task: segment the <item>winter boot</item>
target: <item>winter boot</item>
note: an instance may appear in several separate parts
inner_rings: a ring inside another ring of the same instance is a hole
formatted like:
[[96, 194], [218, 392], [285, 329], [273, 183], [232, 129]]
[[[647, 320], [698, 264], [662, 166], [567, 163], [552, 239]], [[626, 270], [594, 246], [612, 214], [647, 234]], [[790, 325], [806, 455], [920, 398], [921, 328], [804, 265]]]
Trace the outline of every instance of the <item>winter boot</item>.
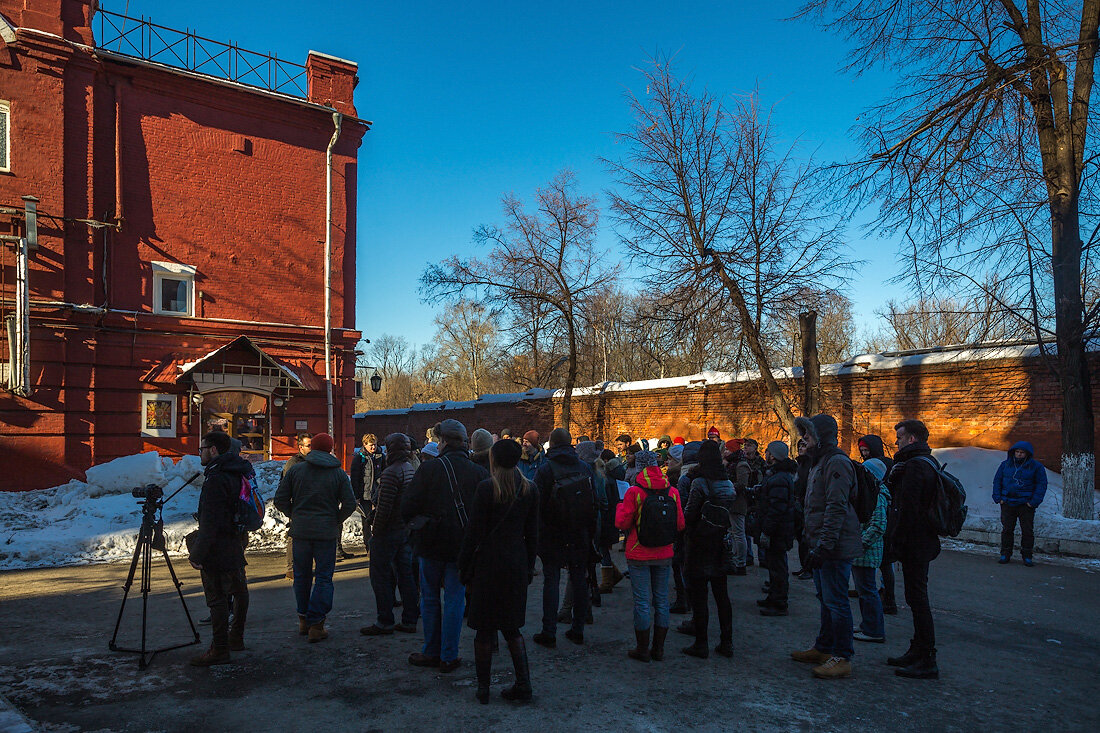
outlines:
[[924, 654], [916, 661], [908, 666], [895, 670], [895, 674], [900, 677], [914, 679], [939, 679], [939, 674], [936, 656], [936, 651], [933, 647], [928, 653]]
[[602, 601], [601, 592], [598, 586], [592, 586], [590, 596], [590, 609], [593, 607], [602, 607]]
[[903, 668], [908, 667], [916, 662], [924, 656], [923, 652], [917, 647], [914, 640], [911, 640], [909, 648], [907, 652], [899, 657], [890, 657], [886, 660], [888, 665]]
[[299, 614], [298, 617], [298, 634], [303, 636], [309, 633], [309, 625], [307, 621], [306, 616]]
[[192, 666], [203, 667], [230, 663], [230, 653], [228, 647], [221, 648], [211, 645], [206, 652], [191, 658], [190, 663]]
[[652, 633], [653, 637], [652, 646], [650, 656], [653, 661], [663, 661], [664, 657], [664, 646], [668, 631], [668, 627], [662, 627], [654, 625]]
[[850, 660], [841, 657], [833, 656], [820, 665], [813, 668], [812, 672], [814, 676], [819, 679], [837, 679], [851, 676], [852, 670], [852, 666]]
[[488, 705], [490, 693], [491, 664], [493, 651], [493, 644], [474, 641], [474, 648], [475, 666], [477, 681], [477, 688], [475, 696], [479, 703]]
[[691, 645], [682, 649], [682, 653], [686, 655], [704, 659], [709, 658], [709, 650], [706, 639], [701, 640], [697, 638], [695, 642]]
[[628, 651], [629, 657], [638, 661], [647, 663], [651, 660], [650, 651], [650, 628], [642, 630], [635, 629], [636, 641], [636, 648]]
[[501, 695], [504, 699], [514, 701], [530, 701], [533, 695], [531, 684], [528, 658], [524, 640], [522, 636], [517, 636], [516, 638], [508, 641], [508, 646], [513, 662], [515, 674], [515, 684], [501, 691]]
[[328, 638], [329, 634], [324, 628], [324, 622], [323, 620], [308, 627], [308, 641], [311, 643], [315, 643]]
[[733, 632], [732, 619], [726, 624], [720, 623], [720, 643], [715, 647], [715, 652], [721, 656], [728, 658], [733, 657], [732, 636]]
[[599, 588], [599, 592], [602, 594], [608, 594], [612, 593], [616, 582], [614, 576], [615, 568], [611, 567], [601, 567], [601, 582]]
[[238, 633], [232, 630], [231, 629], [229, 636], [229, 647], [230, 651], [243, 651], [245, 648], [243, 637], [243, 632]]
[[684, 614], [689, 613], [690, 610], [688, 605], [683, 597], [681, 593], [677, 592], [675, 599], [669, 610], [673, 614]]
[[795, 661], [819, 665], [828, 661], [832, 656], [814, 647], [811, 648], [803, 651], [799, 651], [791, 652], [791, 658]]

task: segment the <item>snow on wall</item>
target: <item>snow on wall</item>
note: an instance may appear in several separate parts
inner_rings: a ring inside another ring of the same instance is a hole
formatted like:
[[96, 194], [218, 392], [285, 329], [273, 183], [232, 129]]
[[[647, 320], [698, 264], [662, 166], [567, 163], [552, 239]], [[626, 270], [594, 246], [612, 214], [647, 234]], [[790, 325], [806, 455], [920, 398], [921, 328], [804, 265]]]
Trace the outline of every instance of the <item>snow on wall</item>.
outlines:
[[396, 409], [373, 410], [354, 414], [352, 419], [360, 419], [368, 417], [393, 416], [404, 415], [414, 412], [437, 411], [446, 411], [462, 409], [472, 409], [487, 404], [515, 403], [533, 400], [541, 400], [548, 399], [554, 396], [554, 390], [534, 388], [525, 392], [480, 395], [477, 400], [463, 401], [450, 401], [430, 403], [417, 403], [408, 408]]

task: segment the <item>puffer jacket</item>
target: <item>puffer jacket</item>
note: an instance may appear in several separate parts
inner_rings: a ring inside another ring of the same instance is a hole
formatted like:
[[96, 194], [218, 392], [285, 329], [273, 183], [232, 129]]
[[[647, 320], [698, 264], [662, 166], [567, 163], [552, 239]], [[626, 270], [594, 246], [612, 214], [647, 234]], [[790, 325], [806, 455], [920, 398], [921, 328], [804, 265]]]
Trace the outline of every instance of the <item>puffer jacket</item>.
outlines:
[[787, 458], [776, 462], [766, 467], [764, 471], [764, 482], [758, 499], [761, 518], [761, 532], [769, 537], [774, 546], [788, 549], [792, 546], [795, 532], [795, 512], [794, 485], [798, 468], [796, 461]]
[[700, 475], [691, 477], [687, 505], [684, 511], [686, 530], [685, 570], [690, 577], [715, 577], [723, 574], [722, 552], [724, 548], [720, 538], [708, 537], [702, 522], [702, 508], [707, 501], [724, 508], [732, 514], [732, 506], [737, 492], [729, 479], [708, 479]]
[[675, 501], [677, 506], [677, 530], [681, 532], [687, 527], [679, 491], [670, 486], [659, 468], [653, 466], [645, 469], [638, 475], [639, 482], [630, 487], [617, 509], [615, 523], [618, 528], [626, 532], [626, 557], [628, 561], [645, 562], [671, 560], [673, 553], [673, 544], [654, 548], [641, 545], [637, 538], [637, 531], [641, 508], [646, 496], [646, 490], [666, 490]]
[[234, 521], [242, 477], [250, 474], [253, 470], [252, 465], [232, 450], [213, 459], [204, 469], [204, 479], [200, 494], [198, 509], [198, 532], [191, 546], [190, 561], [201, 566], [208, 572], [220, 572], [239, 569], [246, 565], [243, 545], [240, 532]]
[[291, 519], [289, 535], [295, 539], [319, 541], [336, 540], [341, 536], [343, 522], [355, 511], [356, 501], [348, 474], [343, 471], [339, 460], [329, 453], [312, 449], [302, 462], [295, 464], [282, 478], [274, 498], [274, 505]]
[[400, 509], [402, 494], [410, 486], [416, 470], [408, 460], [408, 453], [388, 459], [389, 464], [380, 477], [377, 506], [371, 530], [374, 535], [381, 536], [403, 527], [400, 514]]
[[857, 490], [854, 467], [850, 458], [837, 447], [838, 425], [830, 415], [821, 414], [808, 418], [800, 417], [794, 422], [799, 433], [815, 436], [816, 446], [811, 450], [814, 463], [809, 473], [805, 499], [804, 538], [811, 548], [826, 560], [853, 560], [863, 554], [859, 520], [851, 500]]
[[[1034, 450], [1028, 441], [1019, 441], [1008, 450], [1008, 458], [999, 465], [994, 478], [992, 495], [994, 502], [1001, 503], [1010, 506], [1019, 506], [1025, 504], [1037, 508], [1043, 501], [1047, 488], [1046, 470], [1041, 463], [1034, 458]], [[1027, 457], [1022, 461], [1017, 461], [1013, 456], [1013, 452], [1018, 449], [1027, 451]]]
[[540, 447], [537, 453], [529, 458], [526, 454], [523, 454], [519, 462], [518, 467], [521, 472], [528, 481], [533, 483], [539, 470], [547, 461], [547, 455]]

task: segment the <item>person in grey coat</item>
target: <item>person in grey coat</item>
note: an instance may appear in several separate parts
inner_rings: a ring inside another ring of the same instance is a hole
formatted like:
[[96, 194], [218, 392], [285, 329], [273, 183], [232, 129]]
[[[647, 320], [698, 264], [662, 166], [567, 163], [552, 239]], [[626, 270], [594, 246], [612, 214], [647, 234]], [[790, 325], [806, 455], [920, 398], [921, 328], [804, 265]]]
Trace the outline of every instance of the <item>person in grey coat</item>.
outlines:
[[310, 642], [321, 641], [329, 636], [323, 625], [332, 607], [334, 590], [332, 579], [343, 522], [355, 511], [356, 501], [348, 474], [344, 472], [339, 461], [332, 453], [334, 442], [330, 435], [321, 433], [314, 436], [310, 452], [282, 477], [274, 498], [274, 506], [291, 519], [290, 534], [293, 539], [294, 580], [293, 585], [299, 620], [299, 634], [307, 635]]
[[800, 417], [794, 422], [800, 438], [805, 441], [813, 463], [808, 478], [805, 501], [805, 522], [804, 535], [810, 547], [805, 566], [812, 569], [821, 613], [820, 631], [812, 648], [791, 653], [794, 659], [815, 664], [813, 675], [824, 680], [850, 676], [853, 647], [853, 620], [847, 592], [852, 561], [863, 553], [859, 519], [852, 503], [857, 488], [855, 470], [852, 460], [838, 447], [838, 425], [830, 415], [820, 414], [810, 418]]

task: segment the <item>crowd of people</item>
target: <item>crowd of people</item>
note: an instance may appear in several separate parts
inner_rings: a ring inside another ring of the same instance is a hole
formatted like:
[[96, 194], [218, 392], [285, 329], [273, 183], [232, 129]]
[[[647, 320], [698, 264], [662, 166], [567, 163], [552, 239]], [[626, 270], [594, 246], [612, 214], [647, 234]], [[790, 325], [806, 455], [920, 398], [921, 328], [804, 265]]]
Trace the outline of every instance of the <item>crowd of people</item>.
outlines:
[[[727, 583], [756, 561], [769, 573], [757, 604], [762, 617], [788, 616], [791, 578], [814, 581], [820, 620], [814, 642], [790, 658], [810, 664], [814, 678], [831, 679], [851, 676], [855, 642], [885, 643], [884, 614], [896, 614], [894, 566], [900, 563], [906, 604], [912, 613], [913, 633], [907, 652], [886, 658], [901, 678], [938, 678], [937, 646], [928, 593], [929, 568], [940, 552], [940, 535], [930, 515], [941, 477], [924, 422], [908, 419], [896, 423], [892, 459], [876, 434], [858, 438], [860, 461], [853, 461], [838, 445], [837, 420], [822, 414], [796, 420], [795, 455], [784, 441], [769, 442], [762, 453], [754, 438], [724, 440], [714, 426], [701, 441], [663, 435], [655, 444], [622, 433], [610, 445], [555, 428], [544, 445], [538, 432], [473, 431], [451, 418], [432, 427], [422, 444], [410, 434], [364, 435], [347, 474], [334, 455], [331, 435], [298, 436], [299, 455], [287, 462], [273, 505], [290, 519], [287, 555], [301, 634], [314, 643], [328, 638], [325, 621], [333, 606], [333, 574], [345, 520], [360, 511], [370, 556], [370, 577], [377, 619], [360, 633], [372, 637], [423, 630], [423, 645], [407, 661], [448, 674], [461, 666], [460, 641], [464, 621], [475, 633], [473, 643], [478, 701], [488, 703], [492, 654], [502, 636], [512, 659], [516, 681], [500, 695], [519, 702], [533, 697], [525, 636], [528, 586], [541, 574], [542, 615], [533, 643], [553, 649], [560, 623], [567, 641], [581, 646], [600, 600], [627, 577], [632, 589], [634, 644], [627, 657], [641, 663], [662, 662], [673, 614], [691, 614], [675, 629], [694, 638], [683, 654], [709, 658], [710, 598], [717, 612], [719, 642], [712, 652], [726, 658], [734, 655], [734, 617]], [[231, 515], [236, 493], [250, 469], [225, 432], [204, 436], [200, 455], [207, 474], [200, 498], [198, 537], [189, 559], [201, 572], [213, 629], [213, 644], [190, 662], [200, 667], [229, 662], [231, 651], [241, 649], [248, 601], [243, 541]], [[1046, 489], [1045, 471], [1028, 443], [1017, 443], [996, 473], [993, 499], [1003, 508], [1002, 564], [1011, 559], [1016, 521], [1022, 525], [1024, 563], [1032, 564], [1032, 519]], [[800, 568], [791, 572], [787, 559], [797, 543]], [[614, 549], [622, 542], [626, 568], [617, 567]], [[858, 597], [859, 624], [855, 626], [850, 597]]]

